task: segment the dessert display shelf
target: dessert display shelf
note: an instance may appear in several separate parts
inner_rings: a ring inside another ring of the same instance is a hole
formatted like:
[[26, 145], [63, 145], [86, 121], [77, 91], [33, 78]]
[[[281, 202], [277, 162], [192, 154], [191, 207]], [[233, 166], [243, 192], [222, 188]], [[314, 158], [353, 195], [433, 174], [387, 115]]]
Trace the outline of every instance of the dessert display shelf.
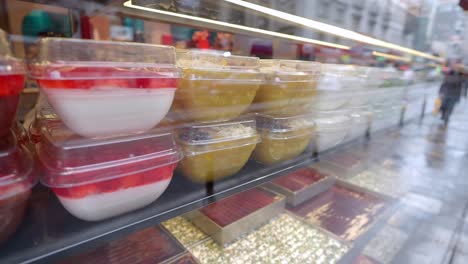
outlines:
[[260, 166], [255, 161], [251, 161], [238, 173], [228, 178], [216, 182], [211, 186], [194, 182], [184, 177], [179, 173], [175, 173], [167, 189], [157, 201], [141, 209], [101, 221], [91, 222], [81, 220], [73, 216], [64, 209], [51, 191], [39, 185], [32, 193], [30, 207], [21, 226], [12, 238], [0, 248], [0, 263], [49, 263], [57, 261], [69, 256], [81, 253], [96, 247], [175, 217], [189, 212], [218, 200], [268, 182], [277, 177], [288, 174], [293, 171], [308, 165], [315, 161], [310, 153], [305, 153], [290, 161], [272, 166]]
[[[387, 262], [399, 248], [387, 246], [380, 241], [394, 241], [399, 232], [387, 229], [372, 240], [395, 209], [400, 191], [399, 179], [388, 173], [385, 182], [376, 176], [389, 166], [373, 174], [361, 172], [377, 160], [358, 149], [375, 137], [418, 117], [423, 117], [427, 102], [432, 103], [439, 85], [422, 85], [423, 78], [410, 85], [403, 72], [380, 68], [296, 60], [260, 59], [261, 55], [239, 56], [224, 52], [208, 52], [204, 49], [176, 50], [165, 38], [175, 36], [177, 47], [183, 46], [174, 32], [186, 26], [218, 31], [222, 43], [221, 34], [246, 33], [198, 22], [187, 25], [188, 20], [169, 19], [162, 13], [156, 16], [128, 8], [148, 1], [114, 1], [100, 0], [91, 17], [84, 16], [91, 9], [67, 5], [72, 38], [44, 35], [33, 46], [25, 42], [23, 56], [16, 54], [23, 34], [11, 32], [9, 23], [4, 23], [10, 34], [0, 31], [0, 263], [201, 263], [276, 263], [352, 263], [364, 253], [369, 263]], [[116, 32], [127, 28], [130, 21], [135, 30], [140, 23], [148, 30], [169, 22], [170, 34], [156, 34], [164, 45], [155, 45], [160, 41], [115, 41]], [[99, 29], [110, 26], [110, 40], [106, 41], [85, 37], [86, 28]], [[231, 52], [247, 55], [236, 47], [241, 38], [233, 35]], [[31, 99], [38, 99], [33, 112], [24, 99], [28, 93]], [[116, 28], [117, 18], [108, 19], [113, 12], [125, 26]], [[95, 12], [107, 6], [112, 7], [110, 12]], [[420, 166], [422, 156], [410, 161]], [[11, 6], [0, 5], [0, 10], [7, 12]], [[438, 164], [441, 157], [428, 153]], [[14, 147], [2, 148], [2, 140], [8, 143]], [[43, 1], [44, 5], [68, 1]], [[362, 252], [370, 244], [375, 247]], [[60, 20], [56, 13], [51, 20]]]

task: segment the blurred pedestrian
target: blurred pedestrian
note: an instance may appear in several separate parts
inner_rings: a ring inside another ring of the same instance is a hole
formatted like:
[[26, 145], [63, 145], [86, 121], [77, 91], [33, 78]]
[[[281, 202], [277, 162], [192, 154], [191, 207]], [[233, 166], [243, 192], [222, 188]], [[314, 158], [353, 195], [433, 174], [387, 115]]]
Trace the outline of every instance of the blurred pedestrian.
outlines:
[[446, 76], [441, 86], [439, 91], [439, 95], [442, 99], [442, 103], [440, 111], [442, 115], [441, 117], [444, 122], [444, 125], [447, 126], [451, 115], [455, 106], [459, 101], [462, 93], [462, 89], [464, 85], [462, 79], [459, 74], [454, 71], [455, 70], [450, 70]]

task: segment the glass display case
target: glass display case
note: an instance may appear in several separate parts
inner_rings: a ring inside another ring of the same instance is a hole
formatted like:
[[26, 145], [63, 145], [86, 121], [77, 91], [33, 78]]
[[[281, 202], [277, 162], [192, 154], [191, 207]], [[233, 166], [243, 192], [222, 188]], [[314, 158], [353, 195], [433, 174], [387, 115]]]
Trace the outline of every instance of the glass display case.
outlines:
[[[444, 77], [443, 72], [456, 66], [461, 77], [465, 73], [460, 62], [453, 62], [453, 54], [439, 52], [441, 44], [429, 45], [436, 35], [437, 27], [425, 28], [408, 20], [429, 19], [437, 25], [439, 8], [422, 2], [418, 14], [404, 1], [263, 1], [94, 0], [79, 3], [75, 1], [29, 1], [7, 0], [0, 3], [0, 263], [407, 263], [411, 263], [413, 253], [425, 264], [422, 254], [411, 252], [417, 241], [429, 229], [433, 216], [451, 216], [453, 204], [438, 174], [460, 175], [465, 152], [436, 142], [426, 142], [422, 135], [434, 119], [431, 115]], [[455, 142], [461, 142], [465, 138], [460, 131]]]

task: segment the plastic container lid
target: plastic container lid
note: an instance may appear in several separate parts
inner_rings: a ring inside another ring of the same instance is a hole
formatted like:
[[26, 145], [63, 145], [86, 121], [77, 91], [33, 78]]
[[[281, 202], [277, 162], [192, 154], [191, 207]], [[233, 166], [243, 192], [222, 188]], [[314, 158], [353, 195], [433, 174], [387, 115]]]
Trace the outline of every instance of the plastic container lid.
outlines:
[[44, 38], [39, 41], [40, 50], [37, 62], [31, 65], [31, 74], [33, 78], [40, 79], [52, 79], [56, 80], [79, 79], [106, 79], [113, 78], [124, 79], [147, 78], [176, 78], [180, 76], [180, 70], [175, 67], [175, 50], [172, 46], [167, 46], [137, 43], [87, 40], [63, 38]]
[[[183, 78], [186, 79], [198, 80], [203, 79], [227, 79], [237, 81], [235, 80], [241, 81], [252, 80], [260, 82], [262, 78], [259, 71], [259, 58], [242, 56], [226, 55], [219, 53], [192, 50], [188, 51], [181, 51], [177, 50], [177, 65], [184, 70], [195, 70], [198, 72], [183, 72]], [[229, 73], [233, 73], [233, 75], [225, 75]]]
[[282, 82], [287, 82], [308, 81], [316, 79], [320, 75], [321, 71], [321, 64], [317, 62], [306, 61], [292, 60], [261, 59], [260, 62], [260, 70], [266, 77], [267, 81]]
[[343, 79], [353, 77], [365, 78], [367, 76], [367, 72], [368, 68], [364, 67], [359, 67], [354, 65], [342, 64], [322, 64], [322, 73], [325, 74], [334, 76]]
[[41, 129], [41, 140], [36, 146], [37, 154], [47, 173], [41, 180], [43, 184], [53, 187], [70, 187], [78, 185], [93, 183], [126, 176], [164, 166], [178, 162], [182, 157], [180, 150], [175, 144], [172, 134], [166, 131], [153, 130], [145, 133], [109, 138], [84, 138], [74, 134], [59, 121], [52, 121], [46, 123]]
[[258, 143], [260, 140], [256, 130], [256, 123], [254, 119], [247, 119], [225, 122], [207, 123], [191, 125], [177, 130], [177, 140], [183, 148], [185, 156], [190, 156], [218, 150], [233, 148]]
[[360, 69], [353, 65], [329, 64], [322, 64], [322, 76], [319, 83], [318, 89], [328, 91], [338, 91], [362, 89], [366, 89], [366, 79], [367, 75], [363, 69]]
[[262, 114], [258, 114], [256, 118], [257, 127], [257, 131], [269, 133], [267, 134], [269, 138], [285, 139], [295, 137], [302, 136], [306, 134], [311, 134], [315, 126], [314, 116], [310, 115], [301, 115], [290, 117], [275, 117], [267, 115]]
[[25, 74], [25, 69], [24, 65], [21, 60], [13, 57], [8, 40], [7, 34], [4, 30], [0, 30], [0, 75]]
[[395, 70], [393, 69], [382, 69], [380, 72], [381, 85], [380, 86], [386, 88], [384, 87], [389, 87], [400, 86], [405, 85], [405, 81], [403, 77], [403, 73]]
[[38, 120], [58, 120], [59, 118], [57, 115], [53, 110], [50, 105], [47, 104], [37, 109], [36, 108], [35, 119]]
[[355, 66], [357, 72], [359, 76], [365, 79], [365, 86], [369, 88], [375, 88], [382, 84], [383, 80], [382, 79], [382, 73], [383, 69], [382, 68], [372, 67], [359, 66]]
[[366, 110], [356, 110], [358, 111], [353, 111], [350, 115], [354, 124], [366, 124], [370, 122], [372, 117], [372, 111]]
[[337, 131], [350, 128], [352, 124], [352, 119], [348, 110], [339, 110], [335, 111], [322, 111], [311, 113], [316, 118], [314, 119], [318, 132], [331, 131]]
[[404, 104], [379, 104], [381, 105], [374, 106], [372, 110], [373, 116], [374, 117], [378, 119], [390, 117], [399, 117], [399, 112], [404, 108]]
[[17, 143], [17, 139], [12, 131], [9, 136], [0, 139], [0, 200], [2, 200], [28, 190], [37, 182], [33, 174], [33, 162], [31, 154], [24, 146]]

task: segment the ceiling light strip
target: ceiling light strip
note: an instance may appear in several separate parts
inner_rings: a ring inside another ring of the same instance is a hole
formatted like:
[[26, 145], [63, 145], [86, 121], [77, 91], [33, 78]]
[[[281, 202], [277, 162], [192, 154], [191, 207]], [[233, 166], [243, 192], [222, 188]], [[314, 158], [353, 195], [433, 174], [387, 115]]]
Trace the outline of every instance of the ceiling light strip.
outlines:
[[173, 16], [185, 19], [189, 19], [205, 23], [221, 26], [228, 28], [241, 30], [246, 32], [266, 35], [268, 36], [281, 38], [300, 42], [313, 44], [335, 48], [339, 49], [348, 50], [351, 48], [349, 46], [332, 43], [308, 38], [302, 37], [271, 31], [250, 27], [235, 24], [214, 20], [193, 16], [151, 8], [149, 8], [137, 5], [133, 5], [130, 0], [123, 3], [125, 7], [137, 9], [149, 12], [157, 13], [166, 15]]
[[264, 14], [276, 17], [280, 19], [295, 23], [307, 27], [320, 31], [356, 41], [366, 43], [371, 45], [383, 47], [411, 54], [417, 56], [442, 62], [443, 58], [432, 55], [433, 54], [426, 53], [387, 42], [364, 35], [356, 32], [335, 26], [309, 19], [273, 9], [263, 6], [240, 0], [224, 0], [224, 1], [257, 11]]

